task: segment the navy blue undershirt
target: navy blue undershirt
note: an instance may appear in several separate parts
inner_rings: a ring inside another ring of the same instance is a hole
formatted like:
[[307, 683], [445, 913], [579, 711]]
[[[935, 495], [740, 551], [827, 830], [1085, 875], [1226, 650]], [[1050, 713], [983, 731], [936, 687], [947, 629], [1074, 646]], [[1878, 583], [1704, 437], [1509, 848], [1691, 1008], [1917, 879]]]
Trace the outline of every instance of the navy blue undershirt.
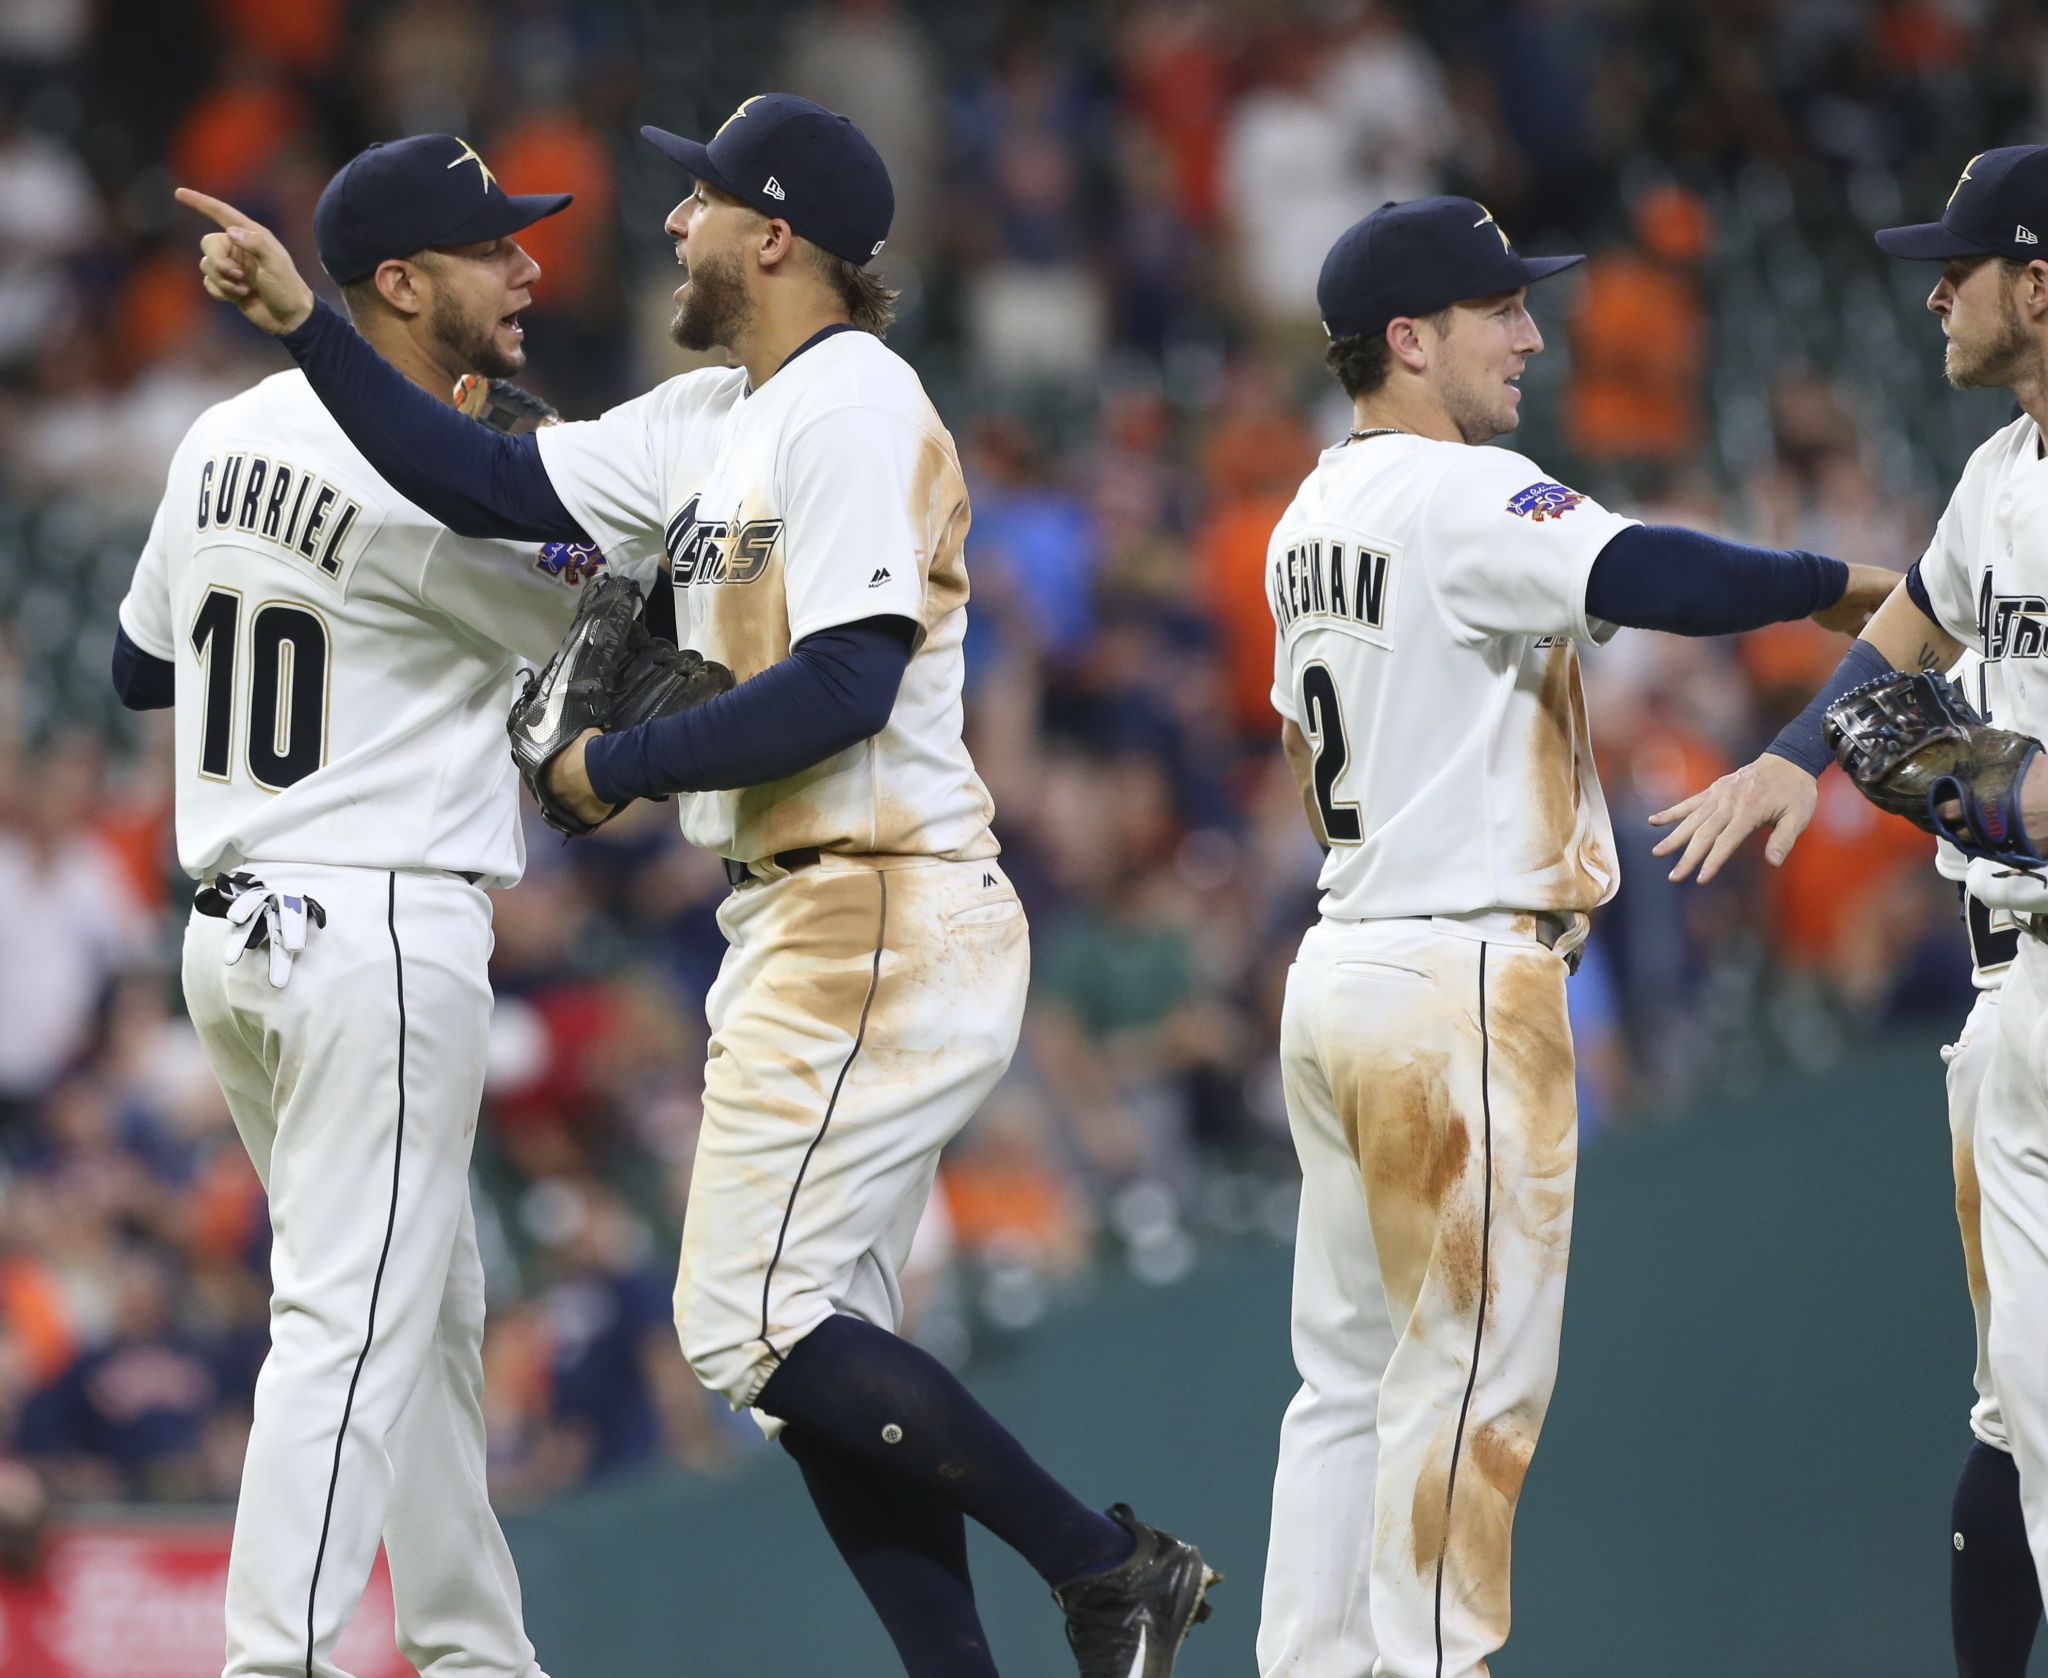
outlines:
[[1802, 550], [1777, 550], [1749, 546], [1673, 525], [1637, 525], [1619, 532], [1600, 551], [1587, 578], [1587, 616], [1616, 624], [1693, 636], [1723, 635], [1805, 617], [1840, 600], [1850, 577], [1845, 562]]
[[888, 721], [918, 631], [910, 619], [881, 616], [817, 632], [795, 645], [789, 656], [700, 707], [589, 741], [584, 764], [594, 794], [614, 806], [639, 797], [753, 786], [788, 778], [881, 731]]
[[[901, 618], [882, 618], [821, 632], [800, 643], [786, 660], [699, 709], [591, 742], [585, 761], [596, 794], [612, 804], [660, 793], [731, 788], [783, 779], [844, 750], [885, 726], [915, 639], [916, 626]], [[335, 311], [318, 299], [308, 320], [280, 339], [345, 433], [393, 488], [459, 535], [530, 540], [590, 541], [549, 480], [535, 435], [508, 436], [477, 424], [397, 372]], [[782, 366], [827, 338], [855, 328], [843, 322], [828, 325], [793, 351]]]
[[124, 707], [138, 711], [172, 707], [175, 695], [175, 667], [172, 661], [159, 658], [145, 651], [117, 623], [111, 665], [113, 685]]

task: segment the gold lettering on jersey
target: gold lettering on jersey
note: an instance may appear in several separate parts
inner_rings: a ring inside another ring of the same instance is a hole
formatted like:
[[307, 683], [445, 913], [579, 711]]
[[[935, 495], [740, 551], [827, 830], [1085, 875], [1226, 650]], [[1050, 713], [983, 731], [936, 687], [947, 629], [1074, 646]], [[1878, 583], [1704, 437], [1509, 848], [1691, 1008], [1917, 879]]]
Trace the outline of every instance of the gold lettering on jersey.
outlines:
[[751, 520], [735, 526], [731, 521], [701, 519], [698, 512], [700, 497], [694, 496], [670, 519], [665, 532], [665, 545], [670, 556], [675, 584], [679, 589], [696, 583], [745, 585], [756, 581], [766, 572], [785, 527], [781, 519]]
[[312, 566], [329, 580], [340, 576], [343, 544], [363, 511], [359, 503], [336, 486], [304, 468], [251, 451], [228, 451], [201, 464], [195, 527], [202, 532], [231, 532], [256, 538]]
[[1269, 582], [1276, 619], [1282, 632], [1291, 631], [1302, 619], [1317, 618], [1353, 623], [1379, 631], [1386, 627], [1391, 557], [1364, 546], [1322, 536], [1296, 542], [1273, 560]]

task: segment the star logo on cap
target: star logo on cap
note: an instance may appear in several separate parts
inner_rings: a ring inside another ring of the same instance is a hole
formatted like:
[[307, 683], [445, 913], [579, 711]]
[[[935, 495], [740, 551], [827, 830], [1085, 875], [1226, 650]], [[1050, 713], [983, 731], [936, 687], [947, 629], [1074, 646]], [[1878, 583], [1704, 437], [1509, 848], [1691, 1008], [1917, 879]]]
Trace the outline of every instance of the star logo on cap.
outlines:
[[1505, 231], [1498, 225], [1492, 211], [1482, 203], [1478, 205], [1484, 213], [1481, 218], [1473, 224], [1474, 228], [1492, 224], [1506, 254], [1513, 255], [1512, 247]]
[[1972, 180], [1971, 170], [1983, 154], [1974, 155], [1965, 166], [1944, 207], [1945, 209], [1951, 205], [1962, 184]]
[[758, 94], [744, 99], [713, 135], [714, 139], [742, 117], [751, 106], [765, 96]]
[[462, 151], [445, 167], [451, 170], [466, 162], [474, 162], [479, 169], [481, 184], [486, 193], [497, 184], [495, 175], [469, 142], [457, 136]]

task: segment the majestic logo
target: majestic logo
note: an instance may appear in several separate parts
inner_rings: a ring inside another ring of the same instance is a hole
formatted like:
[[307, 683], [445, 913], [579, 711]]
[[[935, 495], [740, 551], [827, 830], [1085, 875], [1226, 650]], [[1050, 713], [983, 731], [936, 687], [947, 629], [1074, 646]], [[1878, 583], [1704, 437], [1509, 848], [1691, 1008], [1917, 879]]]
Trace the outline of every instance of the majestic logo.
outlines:
[[482, 189], [488, 194], [489, 189], [498, 184], [494, 174], [469, 142], [457, 136], [462, 151], [445, 167], [451, 171], [466, 162], [473, 162], [479, 170]]
[[1484, 205], [1480, 204], [1483, 214], [1481, 218], [1473, 224], [1475, 228], [1491, 224], [1500, 239], [1504, 252], [1509, 255], [1513, 255], [1512, 247], [1507, 235], [1495, 220], [1493, 213]]
[[764, 574], [785, 527], [782, 519], [753, 520], [734, 526], [731, 521], [699, 519], [699, 496], [693, 496], [668, 523], [664, 541], [672, 563], [675, 586], [684, 588], [695, 583], [744, 585], [758, 580]]
[[1514, 515], [1526, 517], [1535, 522], [1561, 518], [1587, 499], [1585, 495], [1556, 482], [1540, 481], [1522, 489], [1508, 500], [1505, 510]]
[[1980, 588], [1978, 602], [1978, 625], [1987, 664], [2010, 658], [2041, 658], [2048, 650], [2048, 599], [2036, 594], [2002, 595], [1993, 592], [1993, 575], [1987, 570]]
[[868, 586], [871, 589], [879, 587], [891, 580], [891, 572], [885, 567], [875, 569]]
[[1950, 195], [1944, 206], [1945, 210], [1952, 203], [1962, 184], [1969, 182], [1973, 179], [1971, 172], [1976, 162], [1980, 160], [1983, 154], [1979, 153], [1972, 157], [1967, 163]]

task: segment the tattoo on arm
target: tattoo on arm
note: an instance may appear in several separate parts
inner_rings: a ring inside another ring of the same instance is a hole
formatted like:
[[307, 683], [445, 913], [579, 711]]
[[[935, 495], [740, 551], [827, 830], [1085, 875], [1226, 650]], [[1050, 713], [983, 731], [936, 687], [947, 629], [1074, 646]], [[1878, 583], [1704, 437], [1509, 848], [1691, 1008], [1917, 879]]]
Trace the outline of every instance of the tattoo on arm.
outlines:
[[1925, 672], [1943, 667], [1947, 662], [1934, 647], [1923, 641], [1917, 655], [1916, 667], [1918, 671]]

